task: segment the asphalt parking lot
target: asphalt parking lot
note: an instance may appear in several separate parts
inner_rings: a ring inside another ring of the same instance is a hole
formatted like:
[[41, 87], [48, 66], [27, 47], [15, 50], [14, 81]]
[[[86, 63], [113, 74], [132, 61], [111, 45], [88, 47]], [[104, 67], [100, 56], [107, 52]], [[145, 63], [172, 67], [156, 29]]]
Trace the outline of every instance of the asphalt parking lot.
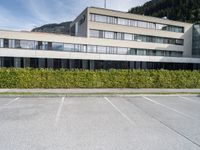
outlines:
[[143, 96], [139, 96], [93, 97], [6, 97], [0, 97], [0, 149], [5, 150], [91, 150], [200, 150], [200, 97], [196, 96], [187, 96], [157, 95]]

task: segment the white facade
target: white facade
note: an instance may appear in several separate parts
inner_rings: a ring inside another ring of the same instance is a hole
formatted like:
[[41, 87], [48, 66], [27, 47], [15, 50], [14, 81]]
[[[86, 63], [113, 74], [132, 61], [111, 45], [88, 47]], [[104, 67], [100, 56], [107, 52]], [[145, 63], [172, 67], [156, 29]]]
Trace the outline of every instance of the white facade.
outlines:
[[[11, 58], [15, 61], [10, 60], [14, 67], [19, 66], [23, 67], [26, 59], [36, 59], [37, 67], [46, 66], [49, 62], [45, 64], [39, 59], [47, 60], [60, 59], [60, 67], [64, 66], [65, 60], [69, 60], [68, 65], [69, 67], [74, 60], [80, 60], [82, 66], [87, 60], [90, 67], [82, 67], [86, 69], [96, 69], [94, 61], [105, 61], [128, 62], [129, 69], [139, 68], [148, 69], [148, 63], [162, 63], [162, 66], [168, 66], [164, 63], [173, 64], [190, 64], [190, 67], [182, 67], [186, 69], [200, 68], [200, 58], [192, 58], [192, 34], [193, 24], [186, 23], [157, 18], [131, 14], [127, 13], [104, 9], [91, 7], [84, 10], [71, 25], [71, 35], [75, 36], [45, 33], [24, 32], [6, 31], [0, 31], [0, 65], [3, 66], [8, 62], [3, 59]], [[129, 67], [135, 62], [137, 66], [138, 61], [146, 64], [140, 66], [146, 66], [144, 67]], [[16, 65], [16, 58], [19, 62], [18, 58], [23, 59], [20, 62], [21, 65]], [[44, 65], [40, 65], [41, 61]], [[194, 64], [197, 67], [193, 67]]]

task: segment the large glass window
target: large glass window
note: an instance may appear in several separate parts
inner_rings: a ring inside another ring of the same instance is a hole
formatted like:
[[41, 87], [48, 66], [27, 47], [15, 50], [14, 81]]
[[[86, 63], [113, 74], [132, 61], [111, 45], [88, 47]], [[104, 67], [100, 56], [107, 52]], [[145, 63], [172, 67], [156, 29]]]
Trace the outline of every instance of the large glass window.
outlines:
[[137, 27], [138, 25], [138, 21], [134, 20], [130, 20], [130, 26], [132, 26]]
[[156, 24], [154, 23], [148, 23], [147, 25], [149, 29], [156, 29]]
[[87, 52], [87, 45], [80, 45], [81, 52]]
[[114, 39], [114, 32], [105, 31], [105, 38]]
[[107, 22], [111, 24], [117, 24], [117, 18], [115, 17], [107, 17]]
[[158, 23], [149, 22], [145, 21], [133, 20], [123, 18], [119, 18], [110, 16], [99, 15], [95, 14], [90, 14], [90, 20], [93, 21], [108, 23], [113, 24], [117, 24], [129, 26], [139, 27], [151, 29], [164, 30], [174, 32], [182, 32], [183, 34], [184, 30], [184, 27], [173, 26], [171, 25], [166, 25]]
[[99, 38], [99, 30], [90, 30], [90, 37], [95, 37]]
[[156, 29], [161, 30], [166, 30], [167, 29], [167, 25], [160, 24], [156, 24]]
[[48, 42], [37, 41], [36, 44], [36, 49], [43, 50], [48, 50]]
[[132, 48], [131, 48], [127, 51], [129, 51], [128, 54], [132, 55], [136, 55], [136, 49]]
[[87, 48], [87, 52], [90, 53], [96, 53], [97, 51], [97, 46], [92, 45], [88, 45]]
[[0, 39], [0, 46], [2, 49], [3, 45], [3, 39]]
[[146, 55], [146, 50], [141, 49], [137, 49], [137, 55]]
[[164, 56], [164, 51], [158, 50], [156, 52], [156, 56]]
[[9, 39], [3, 39], [3, 47], [5, 48], [9, 48]]
[[97, 49], [98, 53], [106, 53], [107, 51], [107, 47], [105, 46], [97, 46]]
[[147, 28], [147, 22], [142, 21], [138, 21], [138, 27]]
[[129, 20], [127, 19], [118, 18], [118, 24], [123, 25], [129, 25]]
[[[35, 49], [35, 42], [34, 41], [20, 40], [20, 48], [27, 49]], [[15, 44], [17, 44], [16, 42]]]
[[64, 48], [64, 47], [63, 43], [54, 43], [53, 41], [52, 46], [52, 50], [58, 50], [62, 51]]
[[74, 50], [74, 44], [64, 44], [64, 51], [68, 51], [73, 52]]
[[106, 23], [107, 21], [107, 17], [105, 16], [99, 15], [95, 15], [95, 21], [99, 22], [103, 22]]
[[124, 55], [128, 54], [128, 48], [117, 47], [119, 48], [117, 50], [118, 54], [123, 54]]
[[133, 40], [133, 38], [132, 34], [124, 34], [124, 40]]
[[107, 47], [107, 53], [112, 54], [116, 54], [117, 52], [117, 47], [114, 47], [110, 46], [112, 47]]
[[174, 42], [178, 45], [184, 45], [184, 40], [180, 39], [176, 39], [176, 42]]
[[81, 45], [77, 44], [75, 44], [75, 46], [74, 51], [77, 52], [81, 52]]

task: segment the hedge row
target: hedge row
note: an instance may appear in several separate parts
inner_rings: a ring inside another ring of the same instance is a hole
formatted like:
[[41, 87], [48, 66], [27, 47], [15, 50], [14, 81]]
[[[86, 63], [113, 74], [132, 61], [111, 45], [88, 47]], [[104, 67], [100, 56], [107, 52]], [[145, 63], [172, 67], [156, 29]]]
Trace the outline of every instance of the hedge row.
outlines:
[[60, 69], [62, 70], [42, 69], [17, 69], [13, 68], [9, 69], [3, 68], [0, 71], [0, 88], [200, 88], [200, 71], [178, 71], [156, 70], [98, 70], [94, 71], [84, 70], [68, 70]]

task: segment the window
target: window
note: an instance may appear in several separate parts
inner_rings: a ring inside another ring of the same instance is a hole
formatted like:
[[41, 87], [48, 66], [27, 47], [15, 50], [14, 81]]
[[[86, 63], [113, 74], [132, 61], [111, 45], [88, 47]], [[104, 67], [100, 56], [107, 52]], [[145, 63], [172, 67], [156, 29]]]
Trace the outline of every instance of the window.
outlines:
[[114, 39], [114, 32], [105, 31], [105, 38]]
[[[37, 42], [36, 43], [36, 49], [43, 50], [48, 50], [48, 42], [45, 42], [39, 41]], [[21, 45], [21, 42], [20, 43]]]
[[149, 29], [156, 29], [156, 24], [154, 23], [148, 23], [147, 25]]
[[123, 18], [119, 18], [110, 16], [99, 15], [95, 14], [90, 14], [90, 19], [91, 21], [104, 22], [102, 23], [116, 24], [129, 26], [136, 27], [140, 27], [144, 28], [160, 30], [164, 30], [174, 32], [182, 32], [183, 34], [184, 30], [184, 27], [174, 26], [170, 25], [166, 25], [158, 23], [149, 22], [136, 20], [132, 20]]
[[129, 49], [129, 54], [132, 55], [136, 55], [136, 49], [132, 48]]
[[75, 44], [74, 47], [74, 51], [77, 52], [81, 52], [81, 46], [79, 44]]
[[167, 29], [167, 25], [157, 24], [156, 25], [156, 29], [161, 30], [166, 30]]
[[95, 21], [95, 14], [90, 14], [90, 19], [91, 21]]
[[111, 24], [117, 24], [117, 18], [115, 17], [107, 17], [107, 22]]
[[138, 21], [134, 20], [130, 20], [130, 26], [132, 26], [137, 27], [138, 25]]
[[70, 52], [74, 51], [74, 44], [64, 44], [64, 51], [70, 51]]
[[127, 19], [118, 18], [118, 24], [123, 25], [127, 25], [128, 27], [129, 23], [129, 20]]
[[87, 52], [87, 45], [80, 45], [81, 52]]
[[64, 45], [61, 43], [52, 43], [52, 49], [54, 50], [58, 50], [62, 51], [64, 49]]
[[138, 27], [147, 28], [147, 22], [142, 21], [138, 21]]
[[184, 40], [180, 39], [176, 39], [175, 42], [177, 45], [184, 45]]
[[137, 55], [146, 55], [146, 50], [137, 49]]
[[90, 37], [95, 37], [99, 38], [99, 31], [97, 30], [90, 30]]
[[3, 39], [3, 47], [5, 48], [9, 48], [9, 40], [7, 39]]
[[128, 48], [126, 48], [118, 47], [117, 52], [118, 50], [118, 54], [123, 54], [124, 55], [128, 54]]
[[0, 47], [3, 48], [3, 39], [0, 39]]
[[95, 15], [95, 21], [99, 22], [103, 22], [106, 23], [107, 21], [107, 17], [105, 16], [99, 15]]
[[134, 40], [140, 42], [142, 42], [142, 36], [138, 35], [134, 35]]
[[87, 47], [87, 52], [92, 53], [96, 53], [97, 51], [97, 46], [89, 45]]
[[147, 55], [152, 56], [156, 56], [156, 50], [148, 50], [147, 53]]
[[124, 34], [124, 40], [133, 40], [133, 38], [132, 34]]
[[122, 40], [123, 38], [122, 33], [118, 33], [120, 32], [116, 33], [115, 34], [115, 39]]
[[48, 48], [48, 50], [52, 50], [52, 42], [48, 42], [47, 50]]
[[116, 54], [117, 52], [117, 48], [115, 47], [107, 47], [107, 53], [110, 54]]
[[[34, 41], [20, 40], [20, 48], [25, 49], [35, 49], [35, 42]], [[15, 44], [17, 44], [16, 42]]]
[[157, 50], [156, 52], [156, 56], [164, 56], [164, 51]]
[[106, 53], [106, 46], [97, 46], [97, 49], [98, 53]]
[[165, 51], [165, 56], [171, 56], [171, 51]]

